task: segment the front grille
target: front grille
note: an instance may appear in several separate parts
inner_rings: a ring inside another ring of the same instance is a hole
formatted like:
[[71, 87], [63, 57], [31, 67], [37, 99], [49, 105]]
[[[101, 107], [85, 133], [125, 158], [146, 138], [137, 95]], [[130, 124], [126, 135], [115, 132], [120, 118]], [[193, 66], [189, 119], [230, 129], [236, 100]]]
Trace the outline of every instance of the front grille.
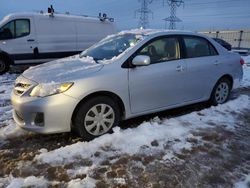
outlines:
[[30, 88], [31, 84], [21, 83], [16, 83], [14, 87], [14, 90], [15, 94], [20, 95], [24, 94], [29, 88]]

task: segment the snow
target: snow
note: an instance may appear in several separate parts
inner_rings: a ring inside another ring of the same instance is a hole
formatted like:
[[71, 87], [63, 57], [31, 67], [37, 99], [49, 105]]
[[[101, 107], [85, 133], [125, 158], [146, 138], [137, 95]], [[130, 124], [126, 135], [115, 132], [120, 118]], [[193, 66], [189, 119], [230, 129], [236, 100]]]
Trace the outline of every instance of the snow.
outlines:
[[120, 154], [126, 153], [131, 155], [140, 152], [142, 147], [146, 145], [150, 147], [152, 141], [157, 140], [159, 144], [159, 149], [163, 149], [164, 143], [167, 141], [173, 141], [177, 139], [180, 141], [173, 144], [172, 148], [170, 148], [170, 156], [172, 152], [178, 153], [183, 149], [191, 149], [192, 145], [187, 140], [187, 138], [193, 138], [192, 131], [196, 130], [199, 128], [204, 128], [212, 126], [216, 124], [225, 126], [229, 129], [233, 129], [236, 125], [236, 121], [231, 114], [234, 112], [240, 113], [244, 109], [250, 108], [250, 97], [241, 95], [236, 99], [228, 102], [225, 104], [195, 112], [174, 118], [168, 119], [163, 119], [161, 123], [156, 119], [149, 122], [145, 122], [133, 129], [129, 128], [125, 130], [122, 130], [118, 127], [114, 127], [114, 134], [107, 134], [88, 142], [80, 142], [48, 152], [44, 152], [36, 156], [34, 159], [40, 163], [48, 163], [52, 165], [58, 165], [73, 162], [77, 157], [86, 158], [90, 158], [94, 159], [93, 155], [97, 151], [101, 151], [101, 148], [108, 147]]
[[246, 56], [242, 56], [242, 57], [244, 60], [246, 65], [250, 65], [250, 55]]
[[10, 94], [13, 88], [14, 82], [17, 77], [17, 75], [16, 74], [12, 74], [6, 73], [8, 74], [1, 75], [0, 78], [0, 144], [7, 138], [19, 137], [19, 136], [27, 133], [26, 131], [22, 130], [18, 127], [15, 124], [15, 123], [12, 118], [12, 108], [10, 102]]
[[246, 178], [242, 181], [238, 181], [240, 182], [235, 183], [234, 187], [237, 188], [249, 188], [250, 186], [250, 174], [248, 175], [247, 175], [243, 178]]
[[69, 182], [67, 188], [84, 188], [82, 187], [87, 188], [92, 188], [96, 187], [95, 185], [96, 181], [93, 179], [89, 177], [87, 177], [82, 180], [78, 178], [79, 179], [74, 179]]
[[30, 187], [47, 187], [47, 180], [44, 179], [44, 177], [38, 177], [40, 178], [33, 176], [28, 176], [30, 177], [22, 178], [16, 178], [10, 177], [9, 180], [10, 184], [6, 187], [9, 188], [13, 188]]
[[78, 79], [82, 78], [83, 75], [87, 75], [91, 73], [95, 72], [99, 70], [104, 66], [100, 64], [98, 64], [94, 61], [92, 57], [84, 57], [80, 58], [79, 55], [74, 55], [76, 56], [72, 56], [65, 58], [60, 59], [46, 63], [36, 66], [30, 68], [23, 73], [23, 76], [39, 83], [52, 83], [50, 82], [60, 83]]
[[243, 79], [241, 83], [241, 86], [244, 87], [250, 87], [250, 66], [248, 66], [244, 65], [243, 68]]

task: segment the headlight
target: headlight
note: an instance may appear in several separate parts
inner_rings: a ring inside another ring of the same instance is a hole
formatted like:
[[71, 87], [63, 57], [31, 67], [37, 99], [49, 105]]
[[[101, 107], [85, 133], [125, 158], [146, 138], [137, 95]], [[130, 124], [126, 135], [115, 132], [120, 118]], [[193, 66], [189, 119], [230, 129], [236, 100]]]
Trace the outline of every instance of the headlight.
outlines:
[[57, 84], [59, 83], [44, 84], [40, 84], [33, 88], [33, 89], [30, 94], [30, 96], [35, 97], [43, 97], [56, 94], [62, 93], [68, 90], [73, 84], [72, 82], [68, 83], [61, 83]]

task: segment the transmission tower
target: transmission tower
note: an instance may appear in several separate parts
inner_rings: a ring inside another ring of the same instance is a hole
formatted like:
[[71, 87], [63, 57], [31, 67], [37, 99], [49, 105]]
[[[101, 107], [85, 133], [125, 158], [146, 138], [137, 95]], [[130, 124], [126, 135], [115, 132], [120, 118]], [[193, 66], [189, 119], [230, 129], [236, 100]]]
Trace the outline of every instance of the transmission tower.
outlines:
[[153, 13], [148, 7], [148, 5], [152, 3], [154, 1], [152, 0], [138, 0], [141, 4], [141, 8], [136, 10], [135, 13], [135, 15], [139, 14], [139, 21], [138, 25], [140, 28], [144, 28], [144, 29], [148, 27], [149, 27], [149, 14], [153, 15]]
[[[181, 22], [181, 18], [180, 20], [176, 15], [177, 7], [180, 7], [183, 3], [184, 5], [184, 1], [182, 0], [167, 0], [169, 7], [170, 5], [170, 16], [162, 20], [166, 21], [165, 22], [165, 27], [167, 26], [167, 22], [169, 22], [169, 29], [176, 29], [176, 22]], [[163, 4], [166, 1], [166, 0], [163, 0]]]

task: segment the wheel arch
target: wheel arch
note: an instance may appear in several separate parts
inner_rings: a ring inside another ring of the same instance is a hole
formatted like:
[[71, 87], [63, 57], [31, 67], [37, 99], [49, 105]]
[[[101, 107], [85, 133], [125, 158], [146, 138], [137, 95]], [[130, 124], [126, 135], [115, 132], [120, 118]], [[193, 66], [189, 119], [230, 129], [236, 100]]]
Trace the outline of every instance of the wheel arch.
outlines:
[[111, 99], [116, 101], [118, 104], [121, 114], [121, 118], [123, 118], [125, 115], [125, 106], [121, 98], [116, 94], [112, 92], [108, 91], [99, 91], [92, 93], [84, 97], [76, 106], [74, 110], [72, 115], [71, 120], [73, 120], [76, 115], [77, 112], [79, 108], [83, 103], [91, 98], [102, 96], [105, 96], [111, 98]]
[[233, 86], [233, 78], [230, 74], [226, 74], [222, 76], [217, 80], [216, 85], [221, 79], [225, 79], [224, 78], [229, 80], [231, 85], [231, 90]]
[[13, 65], [14, 63], [13, 59], [11, 58], [9, 54], [1, 50], [0, 51], [0, 58], [3, 58], [7, 60], [10, 65]]
[[233, 77], [229, 74], [225, 74], [219, 78], [215, 83], [210, 94], [210, 100], [211, 98], [213, 93], [216, 85], [217, 85], [220, 80], [224, 79], [224, 78], [229, 80], [231, 85], [230, 84], [231, 88], [230, 89], [234, 88], [233, 87]]

